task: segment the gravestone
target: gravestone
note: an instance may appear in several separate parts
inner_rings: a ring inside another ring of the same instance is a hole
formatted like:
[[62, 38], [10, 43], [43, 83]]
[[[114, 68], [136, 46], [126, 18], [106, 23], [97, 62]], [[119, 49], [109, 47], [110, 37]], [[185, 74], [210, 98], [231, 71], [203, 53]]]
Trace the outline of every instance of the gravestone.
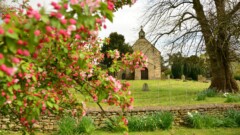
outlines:
[[167, 75], [167, 79], [169, 80], [170, 79], [170, 75]]
[[181, 77], [181, 80], [185, 81], [185, 76], [183, 74]]
[[149, 91], [149, 88], [147, 83], [144, 83], [142, 89], [142, 91]]

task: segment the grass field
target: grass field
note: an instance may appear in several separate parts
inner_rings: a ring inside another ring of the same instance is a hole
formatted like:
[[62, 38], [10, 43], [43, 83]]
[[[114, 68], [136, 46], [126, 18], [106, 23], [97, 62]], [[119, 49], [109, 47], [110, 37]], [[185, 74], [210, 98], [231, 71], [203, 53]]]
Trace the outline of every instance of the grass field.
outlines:
[[[224, 99], [220, 97], [216, 97], [207, 99], [203, 101], [197, 101], [195, 100], [197, 93], [206, 89], [209, 87], [210, 83], [205, 83], [194, 81], [190, 81], [184, 82], [180, 80], [138, 80], [136, 81], [130, 81], [132, 94], [135, 100], [134, 105], [135, 106], [174, 106], [183, 105], [198, 104], [219, 103], [223, 103]], [[147, 83], [149, 87], [149, 91], [142, 91], [142, 87], [144, 83]]]
[[[193, 105], [208, 104], [221, 103], [225, 103], [226, 98], [223, 98], [222, 94], [219, 94], [215, 97], [207, 98], [206, 100], [200, 101], [196, 101], [197, 93], [201, 92], [209, 87], [210, 83], [205, 83], [194, 81], [187, 81], [185, 82], [181, 80], [132, 80], [134, 81], [129, 81], [131, 84], [130, 88], [132, 93], [132, 95], [134, 98], [134, 107], [156, 106], [180, 106]], [[142, 87], [144, 83], [148, 83], [149, 91], [142, 91]], [[88, 103], [88, 106], [94, 108], [98, 106], [93, 103]], [[103, 105], [106, 110], [110, 107]]]
[[[239, 135], [240, 131], [240, 128], [225, 128], [207, 129], [193, 129], [180, 127], [176, 127], [174, 128], [169, 130], [163, 131], [164, 130], [159, 130], [152, 132], [130, 132], [129, 135]], [[93, 134], [100, 135], [123, 135], [120, 133], [114, 133], [108, 132], [98, 131]]]
[[[221, 128], [203, 129], [194, 129], [182, 127], [172, 127], [174, 128], [169, 130], [163, 131], [164, 130], [159, 130], [152, 132], [130, 132], [129, 135], [239, 135], [240, 131], [240, 128]], [[91, 135], [123, 135], [123, 133], [117, 133], [102, 131], [97, 130]], [[14, 132], [0, 131], [0, 135], [21, 135], [21, 133], [19, 132]], [[35, 135], [52, 135], [54, 134], [44, 133], [38, 133]]]

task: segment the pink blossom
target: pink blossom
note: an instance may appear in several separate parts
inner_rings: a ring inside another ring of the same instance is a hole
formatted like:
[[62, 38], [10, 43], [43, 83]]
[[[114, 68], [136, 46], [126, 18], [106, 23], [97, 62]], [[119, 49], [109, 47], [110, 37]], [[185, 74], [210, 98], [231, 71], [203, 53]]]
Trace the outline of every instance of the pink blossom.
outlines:
[[30, 56], [30, 54], [28, 50], [23, 50], [23, 55], [26, 56]]
[[65, 19], [61, 19], [61, 23], [64, 24], [68, 23], [67, 22], [67, 20]]
[[76, 20], [71, 18], [72, 19], [69, 19], [70, 24], [76, 25], [75, 24], [77, 23]]
[[23, 40], [18, 40], [17, 44], [22, 45], [24, 44]]
[[22, 55], [23, 55], [23, 50], [19, 49], [17, 50], [17, 54]]
[[35, 30], [34, 33], [35, 36], [39, 36], [41, 34], [40, 30]]
[[114, 8], [114, 4], [110, 1], [108, 1], [107, 4], [108, 4], [108, 8], [109, 10], [113, 10]]
[[10, 19], [9, 18], [5, 18], [4, 21], [7, 25], [10, 21]]
[[0, 27], [0, 34], [4, 34], [4, 29]]
[[3, 90], [1, 93], [2, 96], [5, 96], [6, 94]]
[[47, 32], [51, 32], [53, 29], [52, 30], [51, 26], [46, 26], [46, 30]]
[[4, 57], [4, 56], [1, 52], [0, 54], [0, 59], [3, 59]]
[[20, 61], [20, 59], [15, 57], [12, 58], [13, 63], [14, 63], [18, 64]]
[[74, 5], [74, 4], [78, 4], [79, 2], [79, 0], [70, 0], [70, 3]]

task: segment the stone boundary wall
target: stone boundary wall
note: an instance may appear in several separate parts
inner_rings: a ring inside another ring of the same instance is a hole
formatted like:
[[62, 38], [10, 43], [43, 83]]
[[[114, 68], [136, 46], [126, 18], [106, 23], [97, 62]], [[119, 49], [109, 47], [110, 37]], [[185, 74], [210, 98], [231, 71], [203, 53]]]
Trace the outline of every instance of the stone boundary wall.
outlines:
[[[154, 107], [134, 108], [133, 110], [125, 112], [124, 115], [127, 116], [142, 116], [159, 112], [166, 111], [172, 112], [174, 115], [174, 124], [177, 125], [185, 125], [184, 120], [187, 115], [187, 112], [193, 112], [197, 111], [202, 114], [207, 114], [212, 115], [223, 116], [226, 111], [229, 110], [240, 110], [240, 104], [212, 104], [210, 105], [196, 105], [192, 106], [172, 107]], [[56, 131], [58, 127], [57, 123], [59, 119], [60, 118], [53, 115], [49, 115], [51, 116], [42, 116], [37, 124], [33, 126], [39, 130], [39, 131], [44, 132]], [[97, 127], [101, 127], [104, 126], [104, 122], [107, 118], [101, 111], [92, 109], [87, 110], [87, 116], [91, 117], [94, 121], [94, 122]], [[20, 127], [18, 124], [18, 122], [14, 122], [10, 120], [9, 116], [5, 116], [5, 117], [0, 114], [0, 130], [11, 130], [15, 131], [20, 129]], [[118, 110], [107, 110], [106, 113], [108, 117], [113, 117], [123, 113], [122, 112]]]

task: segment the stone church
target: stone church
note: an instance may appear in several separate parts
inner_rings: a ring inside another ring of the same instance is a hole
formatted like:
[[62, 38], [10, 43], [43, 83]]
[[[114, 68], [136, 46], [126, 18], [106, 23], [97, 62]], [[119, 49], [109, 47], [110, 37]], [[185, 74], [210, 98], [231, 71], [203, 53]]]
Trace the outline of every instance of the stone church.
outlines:
[[161, 54], [159, 50], [154, 47], [145, 37], [145, 33], [142, 27], [139, 33], [139, 39], [134, 43], [132, 47], [134, 51], [140, 51], [144, 53], [148, 58], [148, 66], [144, 69], [146, 70], [136, 69], [134, 73], [130, 73], [130, 71], [123, 71], [118, 73], [117, 76], [118, 79], [122, 79], [141, 80], [148, 80], [161, 79], [161, 57], [160, 59]]

